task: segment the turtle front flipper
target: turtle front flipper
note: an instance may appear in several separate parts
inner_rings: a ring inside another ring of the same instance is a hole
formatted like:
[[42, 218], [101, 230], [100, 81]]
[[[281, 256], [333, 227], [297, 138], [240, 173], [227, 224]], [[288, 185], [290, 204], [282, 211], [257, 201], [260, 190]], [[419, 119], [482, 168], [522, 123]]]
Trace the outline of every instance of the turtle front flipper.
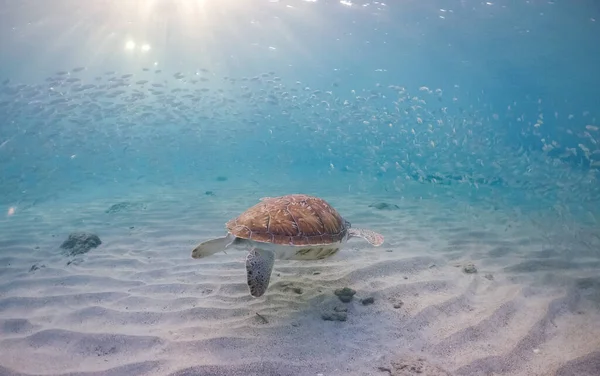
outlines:
[[226, 236], [206, 241], [198, 245], [192, 252], [192, 258], [198, 259], [206, 257], [224, 250], [231, 245], [236, 238], [230, 234]]
[[252, 248], [248, 253], [246, 260], [247, 282], [250, 290], [250, 294], [255, 297], [260, 297], [265, 293], [268, 287], [275, 257], [273, 252], [256, 248]]
[[379, 246], [383, 244], [384, 240], [383, 235], [367, 229], [351, 228], [349, 231], [349, 237], [359, 237], [364, 239], [368, 241], [371, 245], [375, 246]]

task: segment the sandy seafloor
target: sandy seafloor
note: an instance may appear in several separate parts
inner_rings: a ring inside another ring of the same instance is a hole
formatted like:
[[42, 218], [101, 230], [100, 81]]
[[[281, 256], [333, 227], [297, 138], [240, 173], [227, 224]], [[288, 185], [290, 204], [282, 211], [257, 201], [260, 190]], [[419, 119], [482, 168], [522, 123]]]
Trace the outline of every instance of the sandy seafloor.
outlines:
[[[378, 249], [354, 238], [343, 251], [330, 259], [311, 262], [277, 261], [267, 295], [257, 299], [248, 295], [242, 251], [223, 253], [204, 260], [191, 260], [190, 251], [198, 242], [224, 233], [224, 222], [266, 195], [259, 192], [206, 194], [202, 191], [164, 189], [149, 192], [133, 191], [98, 199], [92, 195], [41, 202], [29, 207], [18, 207], [14, 215], [0, 219], [0, 375], [413, 375], [600, 375], [600, 237], [589, 230], [581, 230], [574, 239], [561, 237], [562, 226], [543, 211], [524, 217], [510, 210], [483, 210], [447, 199], [399, 199], [397, 195], [373, 197], [355, 194], [324, 195], [354, 227], [368, 227], [385, 235], [386, 243]], [[102, 245], [81, 256], [66, 257], [58, 247], [72, 231], [90, 231], [101, 237]], [[349, 287], [357, 291], [352, 303], [342, 303], [334, 294], [335, 288]], [[324, 321], [322, 314], [346, 307], [347, 321]], [[106, 214], [108, 207], [121, 202], [134, 203], [127, 210]], [[399, 206], [384, 210], [368, 207], [377, 201]], [[463, 265], [474, 263], [478, 273], [464, 273]], [[374, 304], [362, 305], [361, 299], [374, 297]]]

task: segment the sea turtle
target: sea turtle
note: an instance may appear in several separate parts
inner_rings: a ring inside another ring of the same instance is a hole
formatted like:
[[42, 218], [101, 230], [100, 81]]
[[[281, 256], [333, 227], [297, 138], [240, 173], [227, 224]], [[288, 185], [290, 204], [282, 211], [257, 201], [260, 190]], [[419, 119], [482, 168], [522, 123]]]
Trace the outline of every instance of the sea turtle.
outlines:
[[375, 246], [380, 246], [385, 239], [382, 235], [370, 230], [353, 228], [338, 212], [323, 199], [301, 194], [292, 194], [287, 196], [261, 198], [260, 202], [225, 224], [228, 231], [226, 236], [206, 241], [198, 245], [192, 252], [192, 258], [203, 258], [229, 248], [241, 248], [249, 251], [246, 260], [247, 281], [251, 296], [258, 297], [263, 295], [268, 287], [273, 265], [275, 259], [292, 260], [313, 260], [322, 259], [336, 254], [350, 237], [361, 237]]

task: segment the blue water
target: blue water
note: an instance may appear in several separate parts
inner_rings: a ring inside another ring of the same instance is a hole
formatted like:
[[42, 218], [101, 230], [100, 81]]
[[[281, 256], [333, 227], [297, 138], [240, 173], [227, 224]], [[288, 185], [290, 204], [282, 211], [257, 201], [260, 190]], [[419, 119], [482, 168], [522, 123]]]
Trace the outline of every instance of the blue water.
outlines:
[[552, 220], [552, 236], [583, 241], [594, 259], [600, 258], [600, 5], [594, 1], [358, 1], [258, 0], [18, 1], [0, 0], [0, 211], [0, 236], [10, 239], [10, 221], [59, 202], [108, 201], [145, 192], [189, 192], [231, 200], [246, 194], [250, 205], [263, 196], [301, 192], [332, 197], [356, 196], [362, 206], [379, 200], [415, 200], [523, 214], [532, 213]]
[[[89, 185], [147, 181], [156, 184], [198, 179], [222, 171], [242, 177], [249, 172], [335, 178], [346, 171], [363, 173], [384, 183], [403, 175], [415, 179], [430, 173], [494, 181], [500, 186], [529, 189], [527, 184], [546, 185], [559, 179], [547, 165], [555, 162], [559, 170], [590, 171], [589, 178], [596, 182], [600, 157], [597, 144], [597, 124], [599, 52], [594, 4], [542, 3], [410, 2], [399, 4], [367, 3], [348, 6], [335, 2], [249, 2], [237, 5], [218, 5], [213, 2], [130, 2], [125, 5], [52, 1], [43, 6], [9, 2], [2, 9], [2, 121], [3, 204]], [[522, 175], [528, 168], [549, 170], [529, 180]], [[592, 183], [585, 188], [597, 195]]]

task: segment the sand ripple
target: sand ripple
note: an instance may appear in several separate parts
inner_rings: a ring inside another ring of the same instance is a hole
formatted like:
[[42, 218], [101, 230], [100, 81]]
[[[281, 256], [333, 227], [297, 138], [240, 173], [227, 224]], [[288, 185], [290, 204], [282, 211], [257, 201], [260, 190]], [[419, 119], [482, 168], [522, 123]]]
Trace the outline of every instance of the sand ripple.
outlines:
[[[343, 214], [361, 226], [374, 228], [386, 234], [386, 245], [376, 249], [355, 240], [335, 258], [312, 262], [277, 262], [268, 294], [258, 300], [249, 296], [244, 278], [243, 253], [232, 251], [200, 262], [189, 257], [190, 248], [202, 239], [222, 234], [222, 222], [247, 205], [246, 201], [217, 202], [212, 198], [201, 207], [192, 209], [183, 200], [171, 199], [132, 212], [105, 213], [115, 201], [82, 206], [38, 207], [4, 222], [0, 251], [0, 375], [246, 375], [408, 375], [417, 373], [433, 375], [600, 375], [600, 284], [598, 255], [576, 245], [566, 251], [529, 223], [517, 223], [497, 213], [475, 220], [457, 215], [453, 208], [408, 205], [386, 211], [355, 205], [359, 198], [336, 205]], [[104, 244], [84, 255], [67, 259], [57, 247], [72, 230], [94, 231]], [[357, 291], [354, 301], [344, 305], [332, 292], [346, 286]], [[345, 307], [347, 322], [323, 321], [321, 314]], [[462, 269], [467, 262], [475, 263], [478, 273], [467, 273]], [[374, 297], [374, 304], [362, 305], [361, 299]]]

